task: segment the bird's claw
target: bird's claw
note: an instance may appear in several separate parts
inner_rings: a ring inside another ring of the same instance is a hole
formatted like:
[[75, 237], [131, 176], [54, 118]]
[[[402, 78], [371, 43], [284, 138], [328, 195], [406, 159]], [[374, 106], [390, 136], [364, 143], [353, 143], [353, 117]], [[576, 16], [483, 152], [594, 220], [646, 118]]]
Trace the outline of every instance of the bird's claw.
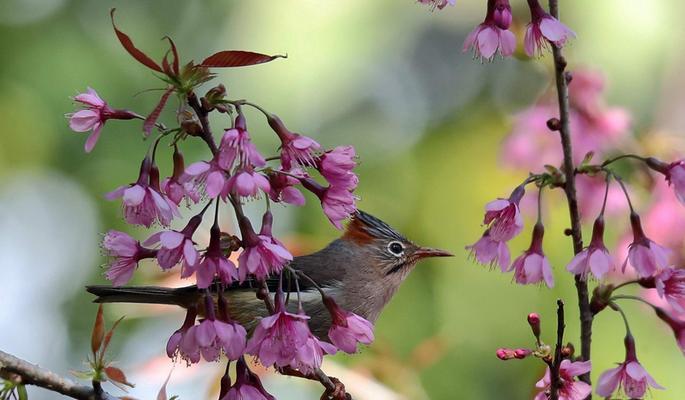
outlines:
[[329, 377], [335, 386], [333, 390], [328, 389], [321, 395], [321, 400], [353, 400], [350, 394], [346, 393], [345, 386], [341, 381], [334, 377]]

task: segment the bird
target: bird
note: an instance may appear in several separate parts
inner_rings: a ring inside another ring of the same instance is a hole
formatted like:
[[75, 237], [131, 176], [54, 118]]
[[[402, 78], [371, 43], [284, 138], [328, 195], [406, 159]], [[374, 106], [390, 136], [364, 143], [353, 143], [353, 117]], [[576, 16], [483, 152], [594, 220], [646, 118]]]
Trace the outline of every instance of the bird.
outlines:
[[[342, 236], [328, 244], [325, 248], [311, 254], [295, 257], [289, 264], [287, 270], [297, 271], [307, 276], [310, 280], [298, 279], [299, 295], [305, 313], [310, 316], [309, 324], [311, 332], [321, 340], [325, 340], [332, 322], [330, 315], [322, 301], [320, 289], [343, 309], [356, 314], [374, 324], [382, 311], [420, 260], [431, 257], [448, 257], [454, 255], [448, 251], [417, 245], [382, 220], [358, 209], [353, 215]], [[178, 288], [169, 288], [150, 286], [117, 287], [97, 285], [86, 287], [87, 291], [97, 296], [95, 303], [139, 303], [168, 304], [187, 308], [191, 306], [204, 309], [204, 292], [195, 285]], [[255, 291], [259, 286], [257, 282], [249, 279], [241, 283], [236, 282], [224, 289], [223, 294], [228, 300], [228, 313], [230, 318], [240, 323], [249, 330], [253, 329], [261, 317], [267, 316], [268, 312], [263, 302], [255, 297]], [[297, 312], [295, 287], [289, 282], [280, 284], [284, 291], [289, 292], [288, 311]], [[268, 290], [274, 294], [279, 284], [279, 277], [267, 278]]]

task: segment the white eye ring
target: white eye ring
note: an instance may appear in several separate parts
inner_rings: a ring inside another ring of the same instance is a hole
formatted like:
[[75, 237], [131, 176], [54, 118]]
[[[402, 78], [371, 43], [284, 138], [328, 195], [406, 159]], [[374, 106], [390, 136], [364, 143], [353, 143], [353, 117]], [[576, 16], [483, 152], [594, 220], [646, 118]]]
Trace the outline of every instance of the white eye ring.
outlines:
[[404, 249], [405, 249], [404, 245], [400, 242], [396, 241], [393, 241], [388, 244], [387, 248], [389, 252], [393, 255], [397, 257], [401, 257], [404, 253]]

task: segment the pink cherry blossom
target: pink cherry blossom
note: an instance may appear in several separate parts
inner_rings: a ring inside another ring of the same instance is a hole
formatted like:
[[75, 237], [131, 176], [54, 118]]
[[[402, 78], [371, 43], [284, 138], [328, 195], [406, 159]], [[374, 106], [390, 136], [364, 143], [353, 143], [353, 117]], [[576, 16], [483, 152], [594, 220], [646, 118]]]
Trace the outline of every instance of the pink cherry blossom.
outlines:
[[640, 277], [645, 278], [652, 276], [668, 266], [669, 262], [669, 250], [650, 240], [643, 232], [639, 216], [633, 212], [631, 215], [631, 223], [634, 237], [633, 241], [629, 246], [628, 256], [622, 268], [624, 272], [628, 261]]
[[106, 195], [107, 200], [112, 200], [121, 197], [123, 201], [124, 217], [127, 222], [133, 224], [142, 225], [149, 227], [156, 221], [165, 226], [169, 225], [171, 221], [174, 217], [180, 217], [180, 214], [175, 203], [170, 200], [166, 195], [162, 193], [159, 184], [159, 171], [147, 156], [142, 163], [139, 177], [137, 182], [127, 185], [122, 186], [111, 192]]
[[295, 357], [289, 365], [304, 374], [310, 374], [320, 367], [323, 359], [324, 354], [334, 354], [337, 352], [337, 348], [331, 344], [318, 339], [309, 332], [308, 331], [308, 336], [304, 344], [297, 348]]
[[335, 187], [328, 187], [321, 197], [321, 202], [324, 213], [332, 224], [338, 229], [342, 229], [342, 221], [350, 217], [356, 210], [356, 196], [348, 190]]
[[246, 278], [247, 274], [251, 274], [259, 279], [263, 279], [272, 274], [279, 273], [288, 262], [292, 261], [293, 257], [285, 248], [283, 244], [272, 236], [271, 228], [273, 221], [272, 214], [268, 210], [263, 217], [262, 226], [259, 236], [254, 232], [248, 218], [243, 218], [240, 222], [244, 248], [238, 259], [239, 267], [239, 275], [241, 282]]
[[626, 338], [626, 357], [625, 361], [615, 368], [603, 372], [599, 377], [596, 389], [597, 394], [603, 397], [609, 397], [618, 389], [622, 388], [628, 398], [641, 398], [645, 395], [648, 385], [657, 389], [663, 389], [648, 373], [639, 362], [636, 356], [634, 340], [630, 334]]
[[87, 107], [72, 114], [68, 114], [70, 128], [76, 132], [81, 132], [92, 131], [85, 143], [85, 150], [87, 153], [91, 152], [98, 140], [103, 126], [108, 119], [117, 119], [128, 120], [138, 117], [136, 114], [129, 111], [112, 109], [97, 93], [94, 89], [88, 87], [86, 93], [81, 93], [72, 98]]
[[[565, 359], [560, 362], [559, 371], [560, 385], [558, 391], [558, 396], [559, 400], [583, 400], [591, 394], [592, 390], [591, 386], [584, 382], [575, 380], [575, 377], [590, 372], [591, 368], [591, 361], [579, 362], [572, 362]], [[549, 366], [542, 379], [536, 383], [536, 387], [544, 390], [537, 394], [534, 400], [548, 400], [547, 394], [551, 387], [551, 380]]]
[[170, 230], [155, 233], [142, 244], [149, 246], [160, 243], [161, 247], [157, 253], [157, 259], [160, 266], [164, 270], [172, 268], [182, 260], [189, 266], [195, 266], [200, 256], [195, 247], [192, 237], [202, 220], [201, 216], [194, 216], [189, 222], [185, 228], [181, 231]]
[[679, 313], [685, 313], [685, 269], [664, 268], [663, 270], [654, 277], [655, 287], [659, 296], [667, 300], [670, 305]]
[[424, 4], [429, 4], [432, 9], [437, 8], [441, 10], [448, 5], [454, 6], [456, 2], [456, 0], [418, 0], [419, 3]]
[[[236, 172], [229, 180], [225, 189], [227, 193], [234, 193], [243, 197], [259, 197], [260, 190], [268, 194], [271, 190], [269, 181], [263, 174], [256, 172], [251, 167], [247, 167]], [[221, 194], [225, 197], [224, 193]]]
[[238, 359], [236, 370], [236, 382], [220, 400], [275, 400], [275, 398], [268, 393], [267, 393], [257, 375], [251, 372], [247, 366], [243, 358], [242, 357]]
[[195, 325], [190, 328], [183, 339], [182, 346], [187, 343], [188, 347], [197, 346], [203, 358], [208, 361], [217, 361], [222, 351], [226, 355], [229, 360], [237, 360], [242, 354], [246, 345], [246, 331], [241, 325], [234, 322], [225, 322], [218, 320], [205, 319], [199, 325]]
[[523, 225], [523, 220], [520, 211], [519, 204], [524, 192], [523, 186], [518, 186], [512, 193], [509, 199], [499, 199], [492, 201], [485, 206], [486, 211], [483, 223], [489, 226], [489, 235], [493, 240], [506, 242], [510, 240], [521, 232]]
[[465, 248], [469, 250], [478, 263], [485, 265], [499, 265], [500, 269], [504, 272], [507, 270], [510, 264], [510, 253], [508, 248], [506, 242], [494, 240], [490, 235], [487, 229], [483, 236], [474, 244]]
[[293, 176], [299, 176], [303, 178], [307, 177], [307, 174], [299, 168], [296, 168], [289, 171], [282, 171], [282, 169], [277, 170], [270, 174], [269, 177], [270, 189], [269, 196], [272, 201], [285, 203], [297, 206], [301, 206], [305, 204], [305, 199], [303, 194], [297, 188], [293, 187], [301, 182], [301, 181]]
[[109, 264], [107, 272], [105, 274], [106, 278], [111, 281], [114, 286], [119, 286], [123, 285], [129, 281], [133, 273], [138, 266], [138, 262], [142, 259], [155, 257], [157, 251], [143, 248], [139, 242], [123, 232], [111, 230], [103, 237], [102, 246], [108, 256], [113, 258]]
[[[191, 306], [187, 310], [186, 316], [183, 325], [179, 329], [175, 331], [169, 339], [166, 346], [166, 352], [169, 358], [175, 360], [179, 357], [184, 360], [189, 364], [199, 362], [200, 358], [200, 353], [199, 348], [190, 348], [182, 349], [181, 345], [190, 328], [194, 326], [197, 315], [197, 310], [195, 306]], [[189, 354], [183, 350], [190, 350]]]
[[173, 176], [164, 179], [161, 186], [163, 191], [168, 197], [172, 201], [178, 206], [185, 197], [189, 202], [196, 203], [200, 200], [200, 195], [194, 186], [184, 178], [185, 168], [182, 154], [175, 148], [173, 159], [174, 163]]
[[358, 184], [358, 176], [352, 171], [356, 166], [356, 153], [354, 147], [350, 146], [339, 146], [325, 153], [318, 160], [317, 168], [323, 177], [328, 181], [331, 186], [352, 190], [356, 188]]
[[567, 270], [573, 274], [580, 275], [584, 280], [590, 272], [598, 279], [602, 279], [604, 275], [612, 269], [613, 261], [603, 241], [604, 227], [604, 219], [600, 216], [594, 223], [592, 238], [590, 245], [575, 256], [567, 266]]
[[300, 347], [306, 346], [310, 338], [310, 332], [307, 324], [308, 316], [300, 314], [295, 314], [285, 311], [282, 299], [277, 297], [275, 314], [261, 319], [257, 325], [252, 336], [247, 344], [246, 353], [256, 356], [264, 366], [274, 365], [281, 367], [289, 365], [297, 358]]
[[281, 140], [281, 161], [283, 169], [288, 170], [298, 165], [305, 167], [310, 166], [312, 167], [316, 165], [316, 160], [317, 154], [321, 147], [319, 143], [309, 137], [292, 132], [286, 128], [282, 121], [276, 116], [272, 114], [267, 117], [268, 123]]
[[549, 288], [554, 287], [554, 280], [550, 264], [542, 250], [542, 243], [544, 232], [543, 224], [537, 223], [534, 228], [530, 247], [509, 266], [509, 271], [513, 270], [515, 281], [520, 284], [532, 284], [544, 281]]
[[220, 167], [217, 161], [213, 159], [209, 162], [205, 161], [200, 161], [192, 164], [186, 168], [185, 173], [181, 181], [184, 184], [188, 182], [192, 184], [193, 190], [200, 192], [204, 191], [209, 198], [216, 198], [221, 195], [224, 196], [227, 191], [228, 178], [227, 173], [224, 169]]
[[238, 270], [233, 262], [226, 258], [221, 248], [221, 233], [219, 227], [215, 224], [210, 230], [210, 241], [207, 249], [195, 269], [197, 273], [197, 284], [198, 288], [205, 289], [211, 285], [216, 275], [223, 284], [229, 285], [233, 282], [238, 280]]
[[681, 203], [685, 204], [685, 160], [680, 160], [669, 165], [666, 176], [668, 181], [673, 187], [675, 193], [678, 199]]
[[217, 162], [220, 167], [228, 171], [231, 170], [234, 164], [242, 167], [246, 166], [261, 167], [266, 165], [266, 161], [252, 142], [246, 126], [246, 120], [240, 112], [235, 121], [235, 128], [226, 130], [222, 138], [217, 158]]
[[351, 312], [345, 311], [338, 306], [333, 299], [326, 296], [323, 300], [331, 315], [332, 323], [328, 333], [328, 337], [335, 346], [346, 353], [352, 354], [357, 351], [357, 344], [360, 343], [367, 345], [374, 341], [373, 324], [365, 319]]
[[526, 32], [524, 43], [526, 53], [530, 56], [541, 55], [544, 50], [547, 46], [547, 42], [550, 42], [559, 48], [563, 47], [566, 41], [571, 38], [575, 37], [575, 33], [555, 18], [544, 11], [537, 0], [528, 0], [531, 14], [531, 21], [528, 25]]
[[499, 50], [501, 56], [511, 56], [515, 50], [516, 44], [516, 40], [514, 34], [508, 30], [511, 20], [511, 9], [508, 0], [488, 0], [486, 17], [483, 22], [474, 28], [465, 40], [462, 52], [473, 50], [474, 56], [482, 59], [491, 60]]
[[672, 264], [679, 265], [685, 264], [685, 243], [682, 239], [685, 235], [685, 226], [682, 222], [685, 218], [685, 209], [673, 193], [664, 180], [657, 180], [651, 190], [651, 203], [648, 209], [642, 216], [642, 220], [645, 231], [650, 232], [650, 238], [654, 241], [673, 251], [674, 259]]

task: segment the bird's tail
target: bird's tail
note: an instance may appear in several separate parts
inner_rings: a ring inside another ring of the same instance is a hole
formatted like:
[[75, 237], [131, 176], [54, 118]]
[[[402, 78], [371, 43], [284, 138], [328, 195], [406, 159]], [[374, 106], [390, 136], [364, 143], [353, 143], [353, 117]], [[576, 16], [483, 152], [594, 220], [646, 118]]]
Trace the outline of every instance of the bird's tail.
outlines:
[[96, 303], [136, 303], [177, 305], [186, 308], [196, 300], [198, 292], [196, 286], [191, 286], [179, 288], [167, 288], [154, 286], [120, 287], [116, 287], [101, 285], [85, 286], [89, 293], [99, 296], [93, 301]]

